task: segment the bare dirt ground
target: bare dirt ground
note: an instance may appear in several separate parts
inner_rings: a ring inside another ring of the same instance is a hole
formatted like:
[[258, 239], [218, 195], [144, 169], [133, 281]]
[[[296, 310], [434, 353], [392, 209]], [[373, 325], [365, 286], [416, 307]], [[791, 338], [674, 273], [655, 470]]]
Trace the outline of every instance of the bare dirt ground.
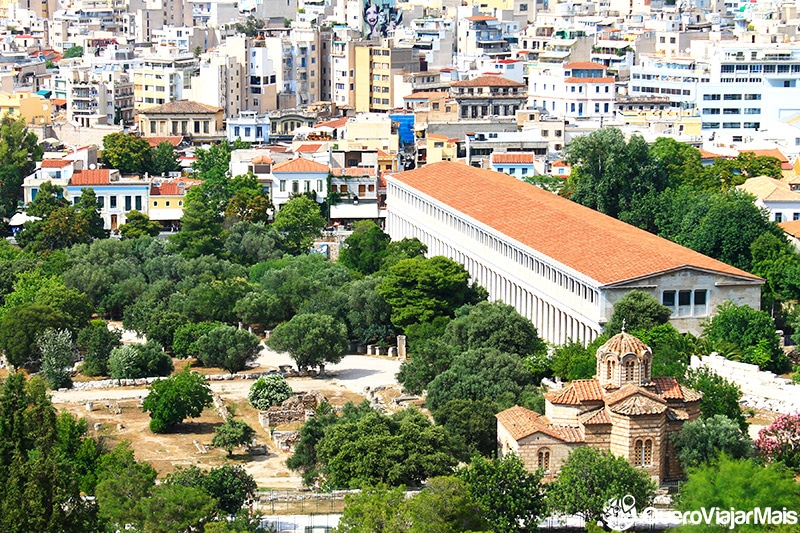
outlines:
[[[258, 444], [266, 444], [269, 452], [265, 455], [249, 455], [243, 449], [235, 450], [233, 457], [227, 457], [226, 451], [210, 447], [215, 428], [223, 422], [213, 409], [206, 409], [200, 418], [185, 421], [174, 434], [158, 435], [148, 429], [149, 417], [139, 406], [147, 391], [146, 387], [118, 387], [85, 391], [71, 390], [53, 393], [53, 401], [57, 408], [66, 410], [86, 419], [91, 432], [101, 437], [110, 447], [124, 440], [129, 440], [138, 460], [145, 460], [152, 464], [161, 478], [179, 466], [195, 465], [206, 469], [229, 462], [242, 465], [256, 480], [260, 488], [281, 490], [302, 488], [301, 479], [284, 465], [290, 454], [279, 452], [272, 442], [267, 430], [259, 424], [257, 411], [250, 406], [246, 398], [253, 380], [232, 380], [228, 381], [209, 381], [212, 391], [218, 394], [235, 415], [256, 429]], [[348, 402], [359, 402], [365, 399], [364, 387], [396, 386], [395, 377], [400, 365], [396, 358], [350, 355], [338, 364], [326, 367], [326, 376], [318, 378], [306, 377], [292, 377], [287, 380], [295, 392], [316, 390], [322, 392], [332, 405], [341, 406]], [[292, 363], [288, 356], [264, 349], [260, 357], [247, 369], [250, 373], [272, 370]], [[225, 373], [219, 369], [196, 368], [206, 374]], [[176, 370], [180, 370], [188, 362], [175, 360]], [[390, 398], [399, 394], [390, 390], [385, 395]], [[87, 402], [93, 402], [93, 410], [87, 410]]]

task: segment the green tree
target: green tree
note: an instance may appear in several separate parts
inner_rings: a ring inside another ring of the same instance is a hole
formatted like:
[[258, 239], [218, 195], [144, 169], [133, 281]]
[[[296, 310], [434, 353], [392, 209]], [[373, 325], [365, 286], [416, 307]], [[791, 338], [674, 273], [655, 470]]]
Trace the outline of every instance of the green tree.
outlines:
[[399, 328], [405, 328], [418, 322], [428, 322], [439, 316], [454, 317], [456, 309], [466, 304], [475, 304], [486, 298], [485, 290], [469, 283], [469, 273], [458, 263], [442, 256], [436, 256], [429, 259], [419, 257], [401, 260], [387, 270], [377, 290], [392, 308], [392, 323]]
[[524, 392], [532, 392], [536, 389], [535, 376], [518, 356], [489, 348], [466, 351], [455, 358], [450, 368], [441, 373], [429, 384], [426, 404], [431, 410], [435, 410], [454, 399], [471, 400], [477, 401], [491, 399], [502, 409], [510, 407], [517, 403]]
[[626, 213], [631, 211], [641, 199], [666, 189], [668, 184], [665, 173], [660, 170], [651, 155], [647, 144], [641, 136], [633, 135], [627, 143], [620, 129], [606, 127], [575, 139], [565, 149], [564, 160], [571, 165], [571, 173], [561, 194], [576, 202], [616, 218], [626, 219]]
[[153, 340], [149, 340], [144, 344], [132, 344], [120, 346], [112, 350], [109, 356], [108, 365], [109, 375], [115, 379], [133, 379], [158, 376], [167, 376], [173, 371], [172, 359], [164, 352], [161, 344]]
[[377, 287], [381, 280], [376, 277], [370, 276], [363, 279], [352, 281], [347, 289], [347, 298], [345, 306], [345, 317], [350, 338], [359, 340], [363, 344], [369, 344], [393, 338], [395, 334], [395, 329], [391, 322], [391, 308], [382, 296], [377, 292]]
[[279, 325], [266, 342], [271, 348], [275, 350], [288, 352], [301, 371], [312, 366], [318, 366], [322, 374], [325, 363], [338, 363], [344, 356], [348, 347], [347, 331], [345, 325], [331, 316], [319, 314], [298, 314], [288, 322]]
[[780, 341], [774, 322], [768, 313], [756, 310], [746, 305], [738, 306], [729, 301], [718, 306], [716, 315], [703, 324], [704, 335], [712, 344], [722, 342], [732, 343], [742, 351], [742, 361], [755, 364], [763, 368], [774, 372], [781, 373], [789, 369], [789, 362], [780, 346]]
[[701, 416], [706, 419], [712, 418], [716, 415], [722, 415], [737, 423], [742, 430], [746, 431], [748, 426], [739, 404], [739, 400], [741, 396], [741, 391], [738, 386], [706, 368], [688, 370], [684, 384], [703, 394], [700, 404]]
[[418, 257], [422, 258], [426, 255], [428, 250], [426, 245], [422, 243], [417, 237], [413, 238], [404, 238], [399, 241], [393, 241], [388, 243], [386, 247], [386, 253], [383, 261], [381, 265], [381, 270], [387, 270], [398, 262], [403, 259], [413, 259]]
[[681, 334], [671, 324], [667, 323], [647, 330], [637, 330], [632, 333], [653, 351], [652, 369], [651, 376], [671, 376], [682, 380], [689, 366], [690, 356], [698, 353], [697, 339], [689, 334]]
[[353, 228], [353, 233], [345, 239], [344, 246], [340, 252], [338, 261], [351, 269], [364, 275], [369, 275], [379, 270], [386, 254], [386, 249], [390, 239], [389, 235], [384, 232], [372, 220], [357, 221]]
[[433, 412], [434, 420], [447, 431], [454, 443], [458, 445], [461, 451], [458, 455], [459, 459], [466, 461], [477, 454], [489, 458], [495, 454], [497, 446], [497, 426], [495, 415], [500, 410], [492, 400], [488, 399], [475, 400], [465, 399], [452, 399]]
[[106, 135], [103, 139], [103, 146], [102, 157], [105, 164], [110, 168], [118, 169], [121, 174], [143, 174], [152, 168], [152, 151], [149, 143], [145, 138], [118, 132]]
[[527, 471], [522, 461], [514, 453], [504, 457], [493, 459], [475, 457], [470, 464], [457, 472], [455, 476], [467, 483], [473, 497], [484, 508], [482, 515], [491, 526], [494, 533], [516, 533], [522, 524], [523, 528], [535, 530], [546, 512], [545, 493], [541, 480], [542, 472], [532, 473]]
[[12, 308], [0, 320], [0, 349], [4, 354], [8, 363], [17, 368], [36, 369], [40, 361], [35, 348], [37, 338], [48, 328], [60, 329], [66, 326], [66, 321], [63, 315], [47, 306], [29, 303]]
[[252, 223], [268, 223], [274, 213], [274, 207], [267, 192], [264, 187], [253, 174], [239, 175], [232, 179], [229, 185], [229, 197], [225, 204], [225, 215], [238, 221], [244, 221]]
[[292, 389], [283, 376], [279, 374], [271, 374], [259, 378], [252, 384], [248, 392], [248, 400], [251, 406], [261, 411], [266, 410], [275, 405], [279, 405], [294, 394]]
[[48, 396], [45, 383], [38, 376], [26, 381], [24, 374], [15, 372], [9, 374], [0, 387], [0, 453], [0, 474], [4, 482], [0, 485], [0, 530], [17, 533], [36, 531], [89, 531], [95, 529], [92, 504], [82, 499], [80, 490], [85, 466], [93, 468], [93, 458], [80, 456], [86, 448], [85, 425], [79, 425], [71, 415], [66, 414], [59, 417]]
[[225, 464], [210, 470], [202, 485], [213, 498], [217, 500], [219, 509], [224, 513], [230, 515], [234, 514], [241, 509], [246, 500], [254, 497], [257, 489], [257, 485], [254, 479], [242, 466]]
[[68, 203], [63, 194], [63, 188], [57, 185], [53, 185], [50, 181], [46, 181], [40, 185], [36, 198], [27, 206], [26, 213], [30, 216], [45, 218], [49, 216], [52, 212], [59, 208], [67, 207]]
[[442, 533], [475, 532], [488, 530], [489, 524], [482, 518], [484, 510], [479, 500], [474, 497], [468, 485], [456, 477], [437, 477], [430, 480], [422, 491], [416, 496], [407, 502], [404, 514], [410, 523], [409, 533]]
[[626, 293], [621, 299], [614, 303], [612, 316], [604, 329], [604, 333], [609, 336], [613, 336], [621, 331], [624, 323], [627, 331], [647, 330], [668, 322], [672, 311], [667, 307], [660, 304], [656, 298], [649, 294], [638, 290], [633, 290]]
[[184, 314], [173, 311], [165, 311], [152, 314], [145, 325], [144, 332], [147, 338], [158, 342], [167, 349], [171, 350], [173, 345], [175, 332], [181, 327], [189, 323], [189, 320]]
[[199, 417], [204, 409], [212, 404], [212, 394], [203, 376], [195, 372], [190, 372], [188, 364], [182, 372], [163, 380], [155, 381], [149, 388], [149, 393], [142, 405], [143, 411], [149, 412], [151, 417], [150, 428], [154, 433], [163, 433], [171, 431], [186, 418], [194, 418]]
[[658, 137], [649, 149], [650, 155], [666, 174], [670, 186], [687, 185], [699, 190], [717, 189], [719, 184], [707, 183], [704, 178], [706, 174], [702, 164], [701, 154], [698, 149], [688, 144], [679, 142], [669, 137]]
[[240, 330], [234, 327], [224, 325], [213, 329], [197, 340], [198, 359], [205, 367], [218, 367], [223, 368], [229, 372], [234, 373], [245, 369], [248, 362], [256, 357], [260, 350], [260, 341], [255, 335], [245, 330]]
[[[749, 459], [732, 459], [723, 455], [715, 461], [690, 471], [687, 481], [681, 485], [676, 504], [677, 510], [685, 512], [716, 508], [723, 510], [731, 509], [746, 510], [770, 508], [774, 510], [785, 509], [794, 510], [800, 508], [800, 488], [793, 478], [791, 472], [776, 465], [762, 466]], [[782, 531], [788, 533], [796, 530], [796, 525], [769, 527], [752, 524], [737, 524], [735, 529], [739, 531], [755, 532], [767, 531]], [[708, 526], [704, 524], [682, 526], [678, 531], [720, 531], [719, 526], [713, 524]]]
[[39, 143], [35, 133], [27, 128], [24, 118], [5, 114], [0, 119], [0, 203], [0, 217], [11, 217], [14, 213], [18, 203], [22, 198], [22, 188], [23, 180], [35, 170], [36, 162], [42, 159], [43, 148]]
[[596, 370], [596, 357], [593, 352], [592, 347], [584, 347], [582, 343], [578, 342], [571, 342], [554, 348], [550, 363], [550, 367], [555, 375], [569, 381], [580, 379], [588, 379], [594, 377]]
[[62, 54], [62, 59], [67, 59], [77, 57], [82, 57], [84, 50], [82, 46], [72, 46], [63, 52], [63, 56]]
[[609, 500], [622, 498], [627, 495], [633, 496], [638, 511], [648, 506], [652, 500], [656, 487], [646, 472], [634, 468], [626, 458], [615, 456], [609, 452], [601, 451], [585, 446], [573, 450], [560, 470], [556, 479], [551, 485], [548, 494], [548, 500], [551, 510], [567, 514], [578, 514], [588, 522], [595, 522], [602, 518], [604, 508]]
[[205, 321], [207, 322], [188, 323], [178, 327], [174, 332], [172, 348], [174, 356], [181, 359], [192, 357], [198, 357], [199, 353], [197, 341], [210, 331], [223, 325], [222, 323]]
[[265, 27], [266, 25], [265, 21], [258, 19], [252, 15], [248, 15], [245, 20], [244, 23], [236, 22], [234, 26], [236, 31], [249, 37], [254, 37], [258, 36], [259, 30]]
[[321, 231], [326, 223], [320, 212], [318, 204], [305, 196], [299, 196], [291, 199], [281, 207], [275, 216], [274, 225], [284, 236], [285, 250], [295, 255], [307, 252], [313, 243], [314, 239], [321, 235]]
[[177, 485], [161, 485], [154, 487], [150, 495], [139, 500], [133, 512], [143, 531], [150, 533], [172, 533], [180, 531], [201, 531], [204, 524], [215, 515], [217, 506], [216, 502], [207, 492], [202, 489]]
[[101, 458], [98, 466], [97, 483], [95, 494], [98, 506], [97, 512], [100, 523], [105, 525], [105, 531], [112, 532], [124, 530], [129, 523], [135, 526], [141, 525], [137, 519], [136, 506], [140, 500], [149, 496], [154, 486], [157, 473], [149, 463], [142, 461], [136, 461], [129, 442], [125, 441], [116, 446], [112, 451]]
[[256, 433], [253, 428], [243, 421], [229, 417], [223, 424], [215, 428], [214, 436], [212, 440], [212, 446], [225, 449], [230, 457], [236, 447], [251, 444]]
[[383, 415], [367, 408], [353, 412], [339, 420], [332, 420], [315, 446], [316, 458], [320, 465], [326, 481], [333, 488], [349, 488], [371, 486], [380, 483], [416, 486], [429, 477], [450, 473], [457, 462], [452, 453], [454, 448], [443, 428], [432, 425], [427, 417], [415, 409], [408, 409], [389, 416]]
[[721, 454], [725, 454], [729, 457], [736, 459], [748, 456], [752, 450], [752, 443], [749, 437], [736, 422], [722, 415], [716, 415], [709, 418], [703, 418], [685, 423], [679, 432], [672, 434], [672, 440], [677, 452], [677, 456], [684, 470], [697, 467], [703, 464], [710, 463]]
[[108, 362], [111, 351], [120, 345], [122, 332], [118, 329], [109, 329], [107, 323], [101, 319], [91, 320], [88, 326], [78, 333], [77, 342], [78, 347], [84, 354], [84, 362], [80, 371], [87, 376], [95, 376], [108, 375]]
[[225, 245], [225, 249], [228, 253], [232, 261], [248, 266], [261, 262], [280, 258], [283, 254], [280, 232], [271, 225], [260, 222], [254, 223], [244, 221], [234, 224], [230, 230]]
[[163, 141], [155, 147], [151, 148], [150, 161], [150, 165], [147, 170], [151, 176], [164, 176], [171, 172], [176, 172], [181, 170], [180, 164], [177, 158], [173, 145], [168, 141]]
[[123, 238], [129, 239], [133, 239], [146, 236], [156, 237], [162, 229], [161, 223], [155, 221], [151, 221], [147, 215], [135, 210], [131, 210], [126, 215], [126, 223], [119, 226], [119, 231]]
[[427, 389], [430, 382], [441, 373], [450, 368], [453, 360], [459, 353], [459, 347], [454, 347], [443, 341], [443, 334], [450, 321], [449, 317], [438, 317], [432, 321], [414, 324], [406, 328], [409, 358], [401, 364], [400, 370], [397, 376], [398, 381], [403, 384], [404, 389], [411, 393], [418, 394]]
[[225, 234], [222, 227], [220, 213], [207, 206], [199, 188], [193, 187], [185, 195], [183, 215], [181, 219], [181, 228], [179, 232], [169, 237], [170, 244], [186, 258], [194, 258], [204, 255], [219, 255], [224, 248]]
[[492, 348], [522, 357], [544, 352], [545, 344], [540, 338], [534, 325], [515, 310], [513, 306], [505, 304], [500, 301], [491, 302], [482, 301], [473, 306], [466, 306], [456, 311], [456, 318], [447, 325], [443, 337], [443, 341], [464, 351], [472, 349]]
[[395, 533], [405, 530], [400, 514], [405, 504], [405, 494], [402, 488], [389, 488], [385, 485], [378, 485], [374, 487], [366, 487], [359, 492], [347, 494], [345, 498], [345, 505], [336, 530], [337, 533]]
[[69, 369], [73, 364], [75, 356], [75, 348], [71, 333], [65, 329], [58, 330], [50, 328], [43, 332], [37, 339], [36, 346], [41, 358], [41, 373], [48, 386], [54, 390], [64, 387], [69, 388], [72, 382], [69, 373]]

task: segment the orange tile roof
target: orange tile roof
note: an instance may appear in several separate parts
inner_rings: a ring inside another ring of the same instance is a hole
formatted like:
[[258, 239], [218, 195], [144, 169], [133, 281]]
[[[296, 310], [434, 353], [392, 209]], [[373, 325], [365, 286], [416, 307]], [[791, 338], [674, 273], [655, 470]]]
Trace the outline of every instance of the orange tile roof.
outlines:
[[750, 153], [757, 157], [773, 157], [778, 159], [782, 163], [787, 163], [788, 159], [780, 150], [776, 149], [771, 149], [749, 150], [741, 150], [740, 153]]
[[634, 354], [642, 358], [645, 353], [652, 353], [649, 347], [636, 337], [626, 332], [622, 332], [612, 337], [598, 349], [598, 351], [609, 352], [622, 356], [626, 354]]
[[562, 160], [556, 160], [558, 161], [554, 161], [551, 165], [553, 167], [570, 167], [570, 165], [566, 163]]
[[272, 158], [268, 156], [264, 155], [258, 155], [254, 157], [253, 157], [250, 162], [252, 164], [272, 164], [273, 162]]
[[467, 80], [459, 81], [451, 83], [451, 87], [487, 87], [485, 86], [494, 87], [525, 87], [525, 84], [511, 80], [501, 76], [481, 76]]
[[348, 117], [343, 117], [341, 118], [335, 119], [320, 123], [314, 125], [314, 128], [323, 127], [328, 127], [336, 129], [342, 127], [348, 123]]
[[318, 151], [322, 145], [321, 143], [313, 143], [311, 144], [303, 144], [298, 147], [295, 151], [297, 153], [314, 153]]
[[651, 380], [657, 394], [661, 397], [667, 400], [673, 400], [671, 399], [681, 400], [685, 399], [683, 390], [675, 377], [656, 377]]
[[[180, 196], [184, 195], [186, 190], [195, 185], [202, 182], [198, 180], [179, 180], [175, 181], [166, 181], [157, 186], [152, 184], [150, 194], [158, 196]], [[179, 187], [183, 183], [183, 188]]]
[[303, 158], [297, 158], [279, 163], [273, 166], [273, 174], [278, 173], [326, 173], [330, 171], [328, 166], [318, 162]]
[[590, 411], [580, 414], [579, 418], [584, 425], [596, 425], [611, 424], [611, 420], [605, 408], [603, 407], [594, 411]]
[[800, 237], [800, 220], [795, 220], [791, 221], [782, 222], [777, 224], [783, 231], [792, 236], [796, 238]]
[[549, 392], [545, 395], [550, 402], [555, 404], [572, 405], [578, 405], [584, 402], [603, 401], [603, 391], [596, 379], [585, 379], [583, 380], [575, 380], [562, 389]]
[[663, 402], [663, 400], [657, 401], [648, 397], [640, 395], [632, 395], [608, 407], [612, 412], [628, 416], [634, 416], [660, 414], [667, 410], [667, 406]]
[[89, 170], [75, 171], [70, 181], [70, 185], [105, 185], [109, 184], [109, 169], [97, 169], [93, 170]]
[[157, 136], [153, 137], [145, 137], [151, 147], [156, 147], [163, 142], [169, 142], [174, 147], [176, 147], [182, 142], [183, 138], [182, 136]]
[[702, 149], [699, 149], [701, 155], [701, 159], [710, 159], [727, 158], [731, 158], [728, 156], [713, 153]]
[[534, 161], [534, 154], [530, 153], [492, 153], [490, 157], [493, 163], [518, 164], [532, 164]]
[[488, 16], [470, 16], [472, 17], [467, 17], [467, 20], [477, 22], [493, 20], [497, 20], [497, 18], [496, 17]]
[[436, 97], [440, 97], [449, 98], [449, 94], [445, 91], [424, 91], [412, 93], [404, 97], [404, 100], [421, 99], [425, 100]]
[[140, 114], [146, 115], [155, 114], [203, 114], [216, 113], [222, 111], [222, 108], [211, 106], [197, 102], [186, 100], [177, 100], [156, 106], [150, 107], [140, 110]]
[[580, 78], [570, 77], [565, 79], [565, 83], [614, 83], [614, 77], [586, 78]]
[[567, 437], [550, 424], [549, 420], [544, 416], [520, 406], [514, 406], [495, 415], [498, 421], [511, 435], [517, 441], [537, 432], [540, 432], [560, 440], [567, 440]]
[[330, 171], [335, 176], [363, 177], [366, 176], [375, 177], [375, 169], [372, 167], [367, 168], [363, 167], [348, 167], [346, 168], [335, 168]]
[[591, 62], [571, 62], [563, 65], [564, 70], [581, 69], [600, 69], [604, 70], [608, 67], [602, 64]]
[[660, 403], [665, 403], [665, 400], [658, 395], [639, 386], [631, 384], [624, 384], [621, 388], [609, 393], [605, 397], [605, 404], [608, 406], [612, 406], [617, 403], [621, 402], [633, 396], [640, 396], [648, 398], [653, 401]]
[[59, 168], [59, 169], [67, 167], [75, 163], [71, 160], [59, 159], [46, 159], [41, 161], [41, 168]]
[[471, 218], [605, 285], [635, 279], [684, 268], [693, 268], [735, 276], [756, 283], [763, 282], [758, 277], [566, 199], [501, 173], [450, 162], [439, 162], [410, 171], [392, 174], [392, 178], [436, 199]]

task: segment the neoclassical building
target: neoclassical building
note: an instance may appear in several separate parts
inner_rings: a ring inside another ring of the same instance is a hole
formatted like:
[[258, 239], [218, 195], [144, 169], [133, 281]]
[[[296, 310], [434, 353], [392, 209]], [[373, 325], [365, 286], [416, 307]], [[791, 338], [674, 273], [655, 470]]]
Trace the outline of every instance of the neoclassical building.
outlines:
[[760, 278], [507, 175], [452, 162], [438, 162], [415, 170], [387, 175], [387, 210], [386, 229], [393, 240], [417, 237], [428, 247], [429, 255], [443, 255], [464, 264], [472, 279], [488, 290], [490, 298], [504, 301], [533, 322], [543, 339], [558, 344], [573, 340], [588, 344], [601, 333], [612, 312], [614, 303], [633, 288], [649, 293], [672, 310], [671, 322], [679, 331], [699, 333], [702, 324], [725, 300], [760, 308]]
[[696, 419], [699, 415], [700, 393], [679, 384], [674, 377], [651, 377], [652, 351], [636, 337], [624, 332], [612, 338], [597, 350], [597, 373], [594, 379], [576, 380], [565, 387], [545, 394], [545, 415], [516, 406], [497, 414], [498, 446], [500, 454], [517, 453], [529, 470], [543, 469], [546, 480], [554, 479], [572, 449], [582, 446], [591, 446], [628, 459], [635, 467], [643, 469], [657, 482], [683, 477], [669, 436], [680, 430], [685, 422]]

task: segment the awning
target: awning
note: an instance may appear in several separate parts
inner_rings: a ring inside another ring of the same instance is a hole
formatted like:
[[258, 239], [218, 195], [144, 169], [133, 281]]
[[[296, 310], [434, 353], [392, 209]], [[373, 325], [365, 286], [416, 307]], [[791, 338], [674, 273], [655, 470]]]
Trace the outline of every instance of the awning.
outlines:
[[57, 107], [66, 106], [67, 102], [67, 100], [66, 99], [54, 98], [55, 99], [51, 99], [51, 103]]
[[49, 98], [52, 93], [52, 91], [51, 90], [43, 89], [38, 91], [37, 92], [36, 94], [40, 95], [46, 98]]

